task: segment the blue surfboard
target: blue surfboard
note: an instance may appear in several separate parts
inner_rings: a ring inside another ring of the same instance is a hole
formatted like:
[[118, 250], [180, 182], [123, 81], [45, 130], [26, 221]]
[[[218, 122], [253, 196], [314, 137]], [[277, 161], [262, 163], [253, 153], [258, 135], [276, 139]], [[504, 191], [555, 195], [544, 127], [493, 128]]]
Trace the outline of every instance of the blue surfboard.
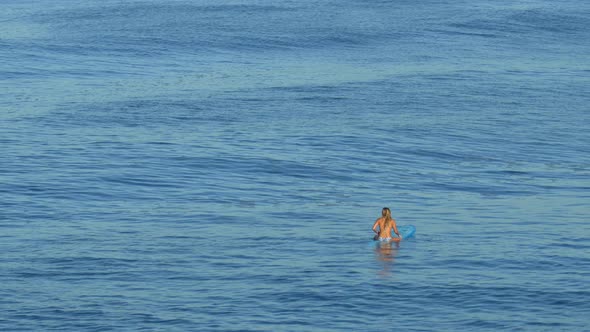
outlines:
[[[402, 240], [405, 239], [409, 238], [414, 237], [416, 231], [416, 227], [412, 225], [403, 225], [397, 227], [400, 234], [402, 238]], [[392, 230], [392, 236], [396, 236], [393, 232]]]
[[[416, 231], [416, 227], [412, 225], [403, 225], [401, 226], [397, 226], [398, 231], [400, 234], [402, 238], [402, 240], [408, 239], [414, 237]], [[397, 238], [397, 235], [392, 231], [392, 238]]]

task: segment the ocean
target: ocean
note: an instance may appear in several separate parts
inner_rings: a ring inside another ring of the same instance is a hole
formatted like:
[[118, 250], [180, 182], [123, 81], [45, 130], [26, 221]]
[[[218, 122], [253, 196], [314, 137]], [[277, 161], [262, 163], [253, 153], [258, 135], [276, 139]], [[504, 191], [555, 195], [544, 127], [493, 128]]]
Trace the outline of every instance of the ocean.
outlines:
[[[166, 0], [2, 0], [0, 10], [0, 331], [590, 331], [590, 2], [577, 0], [370, 1]], [[398, 244], [374, 244], [371, 228], [383, 207], [389, 207], [398, 225], [415, 225], [417, 235]]]

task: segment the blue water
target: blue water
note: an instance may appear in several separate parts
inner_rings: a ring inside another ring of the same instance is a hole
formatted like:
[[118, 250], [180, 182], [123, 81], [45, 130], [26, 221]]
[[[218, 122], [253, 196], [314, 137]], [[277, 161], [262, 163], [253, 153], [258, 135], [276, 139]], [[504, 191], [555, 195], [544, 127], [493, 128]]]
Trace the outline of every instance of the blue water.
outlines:
[[[165, 0], [2, 0], [0, 10], [0, 331], [405, 331], [590, 331], [590, 2], [578, 0], [369, 1]], [[384, 206], [390, 207], [399, 225], [415, 224], [417, 236], [398, 245], [373, 244], [371, 226]]]

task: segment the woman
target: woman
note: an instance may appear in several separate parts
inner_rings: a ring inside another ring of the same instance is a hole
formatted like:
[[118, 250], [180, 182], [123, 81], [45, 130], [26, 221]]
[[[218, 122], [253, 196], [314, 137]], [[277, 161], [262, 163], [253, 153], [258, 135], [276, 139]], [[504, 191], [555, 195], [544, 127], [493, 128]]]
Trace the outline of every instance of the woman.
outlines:
[[[389, 208], [386, 207], [382, 209], [382, 217], [377, 219], [373, 225], [372, 230], [378, 235], [375, 235], [374, 240], [385, 241], [394, 241], [399, 242], [402, 238], [399, 233], [396, 224], [395, 220], [391, 216], [391, 212]], [[399, 238], [392, 238], [391, 235], [392, 229]]]

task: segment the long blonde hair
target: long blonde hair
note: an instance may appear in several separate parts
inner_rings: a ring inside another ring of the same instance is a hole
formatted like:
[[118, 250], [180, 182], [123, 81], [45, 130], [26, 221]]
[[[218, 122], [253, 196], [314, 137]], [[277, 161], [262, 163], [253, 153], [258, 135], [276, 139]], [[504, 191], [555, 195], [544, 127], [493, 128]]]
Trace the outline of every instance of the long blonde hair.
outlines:
[[393, 219], [391, 216], [391, 212], [389, 208], [385, 207], [382, 210], [382, 216], [384, 219], [384, 226], [388, 227], [389, 226], [390, 226], [393, 221]]

